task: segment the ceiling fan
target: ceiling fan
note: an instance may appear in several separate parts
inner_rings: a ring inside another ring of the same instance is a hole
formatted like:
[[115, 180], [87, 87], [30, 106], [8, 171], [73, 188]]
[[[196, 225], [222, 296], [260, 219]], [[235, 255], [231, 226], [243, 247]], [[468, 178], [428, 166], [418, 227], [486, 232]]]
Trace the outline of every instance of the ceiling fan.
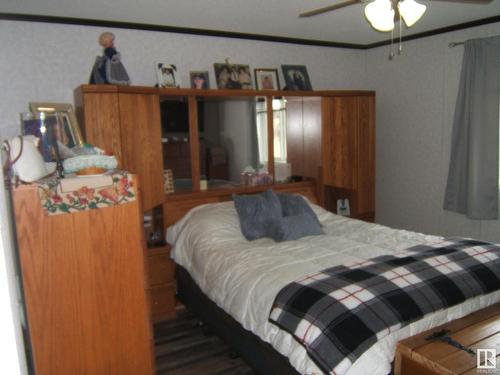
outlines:
[[[412, 0], [375, 0], [371, 1], [365, 0], [347, 0], [343, 2], [301, 13], [298, 17], [310, 17], [332, 11], [352, 5], [363, 3], [368, 3], [365, 7], [365, 16], [373, 28], [379, 31], [386, 32], [390, 31], [394, 29], [394, 23], [398, 21], [401, 16], [407, 27], [413, 26], [422, 16], [425, 12], [427, 6]], [[436, 1], [443, 1], [459, 3], [484, 4], [489, 4], [492, 0], [433, 0]]]

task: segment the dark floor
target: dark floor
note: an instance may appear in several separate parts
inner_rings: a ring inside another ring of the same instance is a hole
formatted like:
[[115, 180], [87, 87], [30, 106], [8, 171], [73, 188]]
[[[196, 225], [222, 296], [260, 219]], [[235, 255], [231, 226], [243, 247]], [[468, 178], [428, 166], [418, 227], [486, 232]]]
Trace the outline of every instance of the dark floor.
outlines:
[[200, 325], [196, 317], [184, 309], [180, 309], [175, 320], [168, 321], [155, 324], [154, 331], [157, 375], [229, 375], [233, 374], [244, 375], [254, 375], [253, 371], [241, 358], [232, 356], [229, 347], [216, 336], [205, 326]]

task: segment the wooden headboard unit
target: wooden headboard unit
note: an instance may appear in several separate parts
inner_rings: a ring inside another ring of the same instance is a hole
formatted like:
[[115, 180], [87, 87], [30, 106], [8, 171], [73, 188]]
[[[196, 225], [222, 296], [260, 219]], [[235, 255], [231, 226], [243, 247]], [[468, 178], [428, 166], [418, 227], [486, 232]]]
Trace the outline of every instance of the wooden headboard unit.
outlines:
[[252, 186], [250, 187], [239, 187], [228, 189], [216, 189], [207, 191], [179, 193], [175, 193], [167, 196], [163, 205], [164, 215], [163, 214], [165, 228], [172, 225], [185, 215], [191, 209], [197, 206], [208, 203], [214, 203], [228, 201], [232, 199], [232, 194], [252, 194], [259, 193], [271, 188], [277, 192], [301, 194], [305, 196], [310, 200], [315, 203], [319, 202], [317, 195], [316, 185], [314, 181], [309, 181], [280, 184]]

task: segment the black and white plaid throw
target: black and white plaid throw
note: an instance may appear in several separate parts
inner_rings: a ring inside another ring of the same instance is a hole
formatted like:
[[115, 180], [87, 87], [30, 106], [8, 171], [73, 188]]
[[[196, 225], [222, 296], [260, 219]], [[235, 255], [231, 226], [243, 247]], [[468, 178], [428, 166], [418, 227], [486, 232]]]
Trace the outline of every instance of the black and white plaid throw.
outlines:
[[356, 360], [378, 340], [429, 313], [456, 305], [470, 298], [500, 289], [500, 245], [469, 239], [448, 239], [436, 244], [415, 246], [393, 255], [381, 256], [350, 266], [343, 265], [330, 268], [287, 285], [278, 294], [271, 310], [269, 320], [294, 336], [305, 348], [311, 358], [325, 373], [344, 374]]

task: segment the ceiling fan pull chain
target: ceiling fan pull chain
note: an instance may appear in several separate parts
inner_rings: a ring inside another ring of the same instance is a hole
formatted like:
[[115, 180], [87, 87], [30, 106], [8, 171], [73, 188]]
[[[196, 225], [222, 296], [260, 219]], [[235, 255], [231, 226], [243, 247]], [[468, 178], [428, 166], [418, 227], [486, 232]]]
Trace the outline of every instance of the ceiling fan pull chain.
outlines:
[[400, 55], [402, 51], [402, 24], [401, 13], [397, 12], [399, 13], [399, 41], [398, 54]]
[[394, 32], [392, 28], [391, 33], [391, 45], [390, 49], [389, 60], [393, 60], [394, 56]]

